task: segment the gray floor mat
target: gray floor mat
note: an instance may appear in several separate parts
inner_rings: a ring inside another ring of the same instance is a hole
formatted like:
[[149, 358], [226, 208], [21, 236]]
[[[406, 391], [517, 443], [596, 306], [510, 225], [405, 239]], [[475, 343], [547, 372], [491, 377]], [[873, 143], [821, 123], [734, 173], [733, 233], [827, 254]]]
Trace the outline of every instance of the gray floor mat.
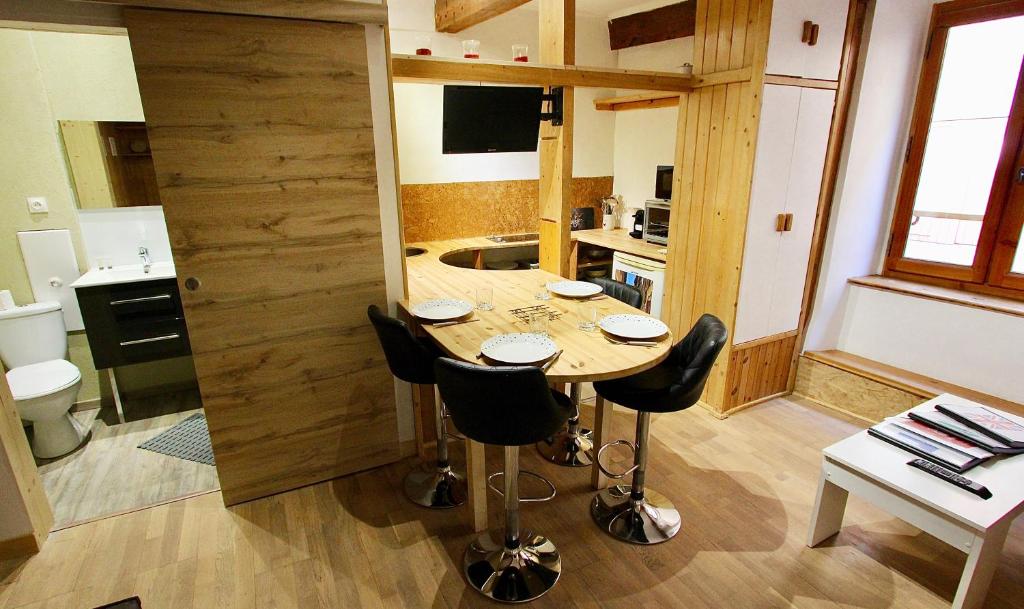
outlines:
[[209, 465], [215, 465], [211, 442], [206, 420], [203, 414], [196, 413], [156, 436], [139, 445], [138, 448]]

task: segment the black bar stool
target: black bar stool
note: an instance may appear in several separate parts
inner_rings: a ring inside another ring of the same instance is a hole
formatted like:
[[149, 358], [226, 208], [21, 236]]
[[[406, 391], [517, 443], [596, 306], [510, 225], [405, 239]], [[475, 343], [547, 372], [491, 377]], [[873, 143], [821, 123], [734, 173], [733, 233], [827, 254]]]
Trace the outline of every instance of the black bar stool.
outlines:
[[[594, 383], [597, 394], [610, 402], [638, 411], [635, 444], [625, 440], [619, 440], [603, 445], [595, 456], [599, 467], [609, 478], [621, 479], [632, 473], [632, 486], [613, 486], [598, 493], [591, 502], [591, 515], [598, 525], [615, 538], [637, 544], [654, 544], [668, 540], [678, 532], [681, 522], [679, 513], [668, 499], [659, 493], [645, 488], [645, 476], [647, 464], [651, 413], [673, 412], [689, 408], [699, 400], [710, 371], [728, 336], [725, 326], [717, 317], [705, 313], [684, 339], [674, 346], [667, 359], [654, 368], [625, 378]], [[600, 462], [601, 454], [611, 445], [627, 445], [634, 451], [634, 465], [623, 473], [609, 472]]]
[[[538, 367], [486, 367], [440, 358], [435, 365], [437, 383], [456, 427], [470, 439], [482, 443], [504, 447], [504, 471], [488, 477], [488, 485], [504, 497], [505, 519], [503, 543], [496, 542], [490, 533], [484, 533], [471, 544], [464, 555], [464, 572], [470, 585], [489, 598], [504, 602], [525, 602], [541, 596], [553, 587], [560, 575], [561, 561], [556, 546], [545, 537], [528, 532], [520, 534], [519, 502], [544, 501], [554, 498], [555, 490], [552, 484], [534, 472], [520, 471], [518, 460], [520, 446], [534, 443], [558, 430], [569, 417], [573, 406], [565, 395], [550, 389], [544, 374]], [[543, 481], [551, 488], [547, 497], [519, 498], [518, 474], [527, 474]], [[491, 479], [504, 477], [503, 492], [491, 485]]]
[[[380, 341], [392, 374], [401, 380], [414, 384], [435, 385], [434, 362], [443, 354], [430, 343], [414, 336], [407, 325], [400, 320], [389, 317], [375, 305], [369, 305], [367, 313]], [[457, 507], [466, 501], [466, 488], [465, 475], [454, 472], [449, 463], [447, 440], [448, 434], [444, 419], [443, 404], [437, 396], [435, 387], [435, 425], [437, 436], [437, 459], [435, 467], [419, 468], [408, 473], [404, 480], [404, 492], [410, 500], [420, 506], [437, 509]]]
[[[555, 464], [573, 467], [583, 467], [592, 465], [593, 434], [591, 430], [582, 428], [579, 409], [581, 388], [580, 383], [570, 383], [570, 396], [575, 409], [566, 427], [553, 436], [537, 443], [537, 449], [544, 458]], [[606, 278], [592, 278], [587, 281], [598, 284], [607, 295], [635, 308], [640, 308], [643, 303], [643, 293], [635, 287], [625, 283]]]

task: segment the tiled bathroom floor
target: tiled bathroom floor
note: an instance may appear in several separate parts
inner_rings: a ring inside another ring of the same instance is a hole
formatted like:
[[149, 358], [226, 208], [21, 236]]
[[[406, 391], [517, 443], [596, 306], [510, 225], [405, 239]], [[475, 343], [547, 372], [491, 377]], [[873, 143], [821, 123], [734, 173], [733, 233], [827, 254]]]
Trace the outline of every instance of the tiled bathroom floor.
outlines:
[[54, 512], [55, 521], [54, 528], [62, 528], [75, 523], [143, 507], [194, 494], [219, 489], [219, 484], [215, 467], [172, 457], [137, 448], [140, 444], [195, 413], [201, 411], [201, 403], [197, 391], [171, 394], [126, 400], [124, 407], [128, 423], [118, 424], [113, 408], [94, 409], [75, 413], [75, 417], [91, 430], [91, 435], [84, 445], [72, 454], [53, 460], [40, 461], [39, 469], [45, 490]]

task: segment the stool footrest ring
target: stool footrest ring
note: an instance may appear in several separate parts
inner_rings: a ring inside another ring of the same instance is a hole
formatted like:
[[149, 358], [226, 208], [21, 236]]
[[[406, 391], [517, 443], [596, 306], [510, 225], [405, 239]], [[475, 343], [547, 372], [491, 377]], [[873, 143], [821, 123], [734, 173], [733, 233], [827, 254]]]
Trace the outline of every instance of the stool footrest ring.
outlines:
[[[537, 473], [525, 470], [520, 470], [520, 475], [525, 475], [533, 477], [541, 481], [550, 488], [550, 492], [547, 496], [531, 497], [519, 497], [519, 503], [544, 502], [552, 500], [556, 495], [556, 489], [552, 482]], [[497, 472], [488, 476], [487, 480], [487, 484], [489, 488], [500, 496], [504, 497], [503, 491], [498, 488], [493, 484], [492, 480], [498, 477], [502, 477], [506, 474], [503, 472]]]
[[607, 449], [613, 446], [620, 445], [627, 446], [635, 455], [636, 449], [635, 444], [626, 439], [620, 439], [604, 444], [597, 452], [595, 462], [603, 474], [612, 479], [622, 479], [634, 472], [638, 467], [638, 465], [634, 465], [630, 468], [620, 473], [613, 472], [605, 468], [601, 461], [602, 453]]

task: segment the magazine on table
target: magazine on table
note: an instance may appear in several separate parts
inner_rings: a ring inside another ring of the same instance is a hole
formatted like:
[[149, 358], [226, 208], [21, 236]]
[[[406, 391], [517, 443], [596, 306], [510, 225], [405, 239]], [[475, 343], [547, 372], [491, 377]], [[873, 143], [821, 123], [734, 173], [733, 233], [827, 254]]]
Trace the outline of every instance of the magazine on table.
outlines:
[[903, 428], [950, 448], [966, 453], [977, 458], [985, 459], [992, 458], [995, 454], [981, 447], [940, 430], [915, 420], [907, 416], [896, 416], [888, 420]]
[[1024, 426], [1020, 419], [994, 409], [981, 406], [973, 406], [950, 404], [936, 404], [936, 410], [1014, 449], [1024, 449]]
[[993, 453], [1011, 455], [1024, 453], [1024, 448], [1013, 448], [942, 413], [930, 407], [913, 409], [908, 414], [910, 418], [967, 441]]
[[953, 447], [906, 428], [891, 419], [888, 419], [868, 429], [868, 434], [902, 449], [960, 473], [964, 473], [973, 467], [987, 460], [987, 457], [979, 457]]

